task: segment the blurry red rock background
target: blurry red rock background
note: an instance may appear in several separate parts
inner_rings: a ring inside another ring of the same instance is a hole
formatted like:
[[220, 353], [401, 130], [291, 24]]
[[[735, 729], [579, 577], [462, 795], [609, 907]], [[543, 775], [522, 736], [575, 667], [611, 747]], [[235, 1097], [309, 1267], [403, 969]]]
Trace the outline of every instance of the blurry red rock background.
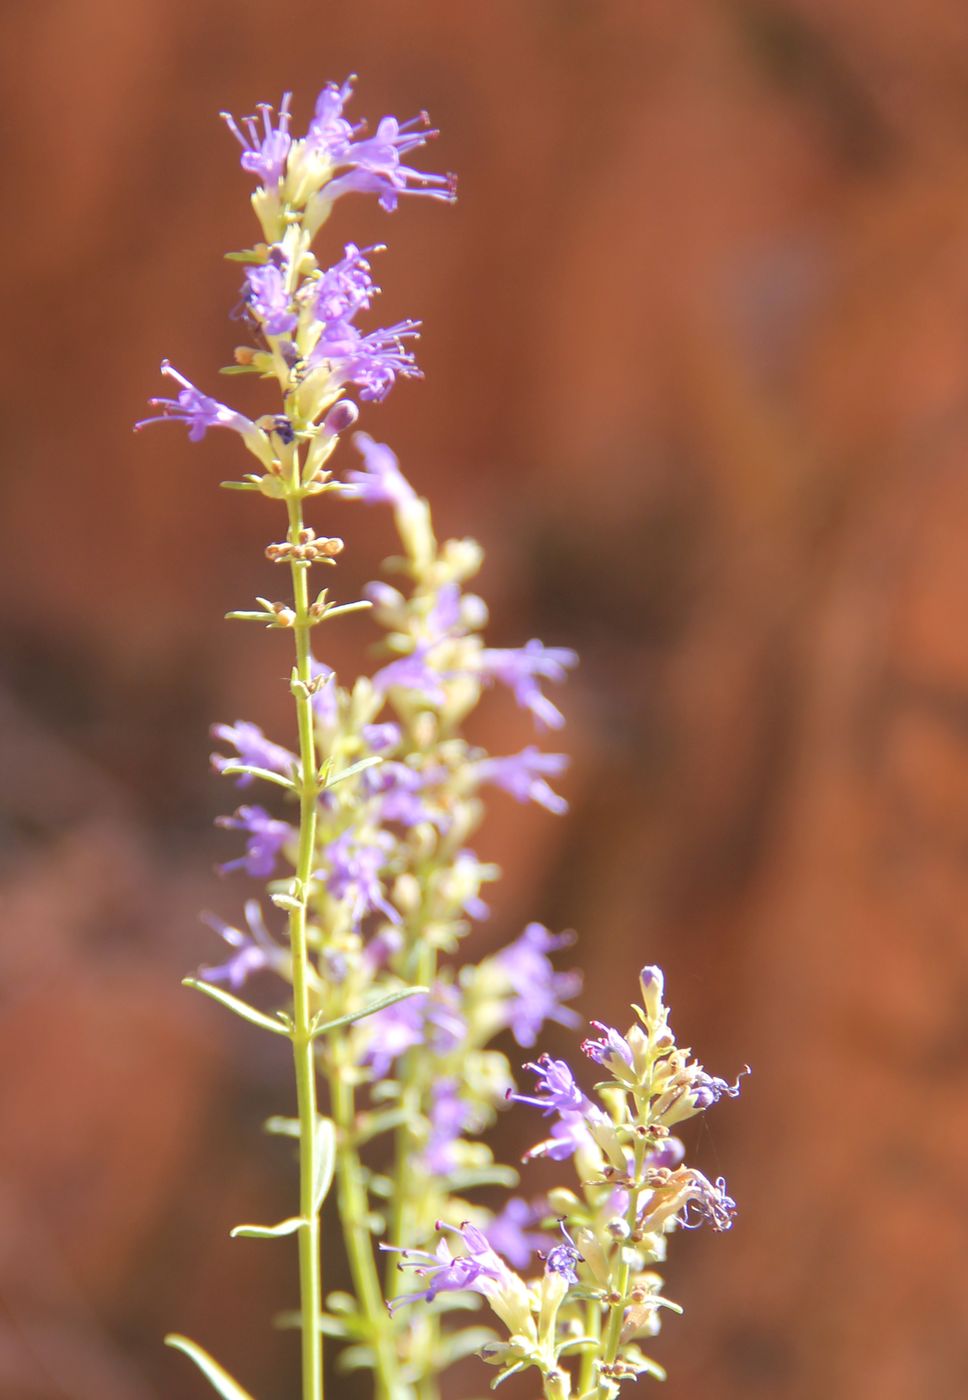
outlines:
[[[670, 1400], [959, 1400], [968, 1393], [966, 1165], [968, 801], [968, 10], [961, 0], [515, 0], [257, 4], [223, 0], [33, 0], [3, 6], [4, 309], [2, 561], [3, 935], [0, 952], [0, 1394], [7, 1400], [200, 1400], [210, 1392], [159, 1339], [172, 1326], [199, 1337], [263, 1400], [295, 1394], [295, 1346], [268, 1321], [295, 1298], [290, 1248], [227, 1239], [232, 1223], [289, 1211], [294, 1178], [285, 1147], [257, 1127], [292, 1094], [286, 1058], [177, 985], [216, 950], [196, 911], [236, 914], [245, 890], [212, 874], [232, 845], [210, 822], [233, 798], [207, 771], [208, 723], [247, 716], [283, 739], [289, 720], [285, 640], [219, 620], [268, 586], [272, 507], [215, 489], [239, 462], [229, 434], [193, 449], [175, 427], [132, 438], [163, 353], [209, 390], [232, 353], [238, 274], [220, 255], [255, 236], [235, 145], [215, 116], [294, 89], [303, 119], [321, 82], [359, 71], [358, 114], [429, 109], [444, 133], [433, 156], [463, 180], [456, 210], [410, 201], [390, 220], [363, 200], [337, 209], [327, 246], [385, 239], [383, 313], [423, 316], [425, 385], [401, 387], [364, 425], [393, 443], [444, 531], [482, 539], [494, 642], [575, 645], [583, 664], [567, 695], [571, 815], [563, 821], [498, 801], [481, 848], [507, 871], [477, 952], [510, 939], [531, 916], [581, 931], [585, 1014], [621, 1020], [642, 962], [664, 964], [679, 1033], [719, 1074], [754, 1065], [741, 1100], [712, 1112], [695, 1145], [705, 1170], [725, 1173], [742, 1210], [733, 1235], [677, 1237], [667, 1287], [688, 1309], [657, 1341]], [[379, 512], [345, 512], [344, 595], [370, 577], [391, 539]], [[366, 663], [367, 625], [355, 619], [326, 632], [324, 657], [344, 671]], [[522, 717], [494, 699], [482, 731], [498, 752], [526, 741]], [[504, 1123], [504, 1151], [520, 1153], [534, 1126], [520, 1113]], [[470, 1364], [448, 1394], [479, 1395], [491, 1376]], [[366, 1395], [356, 1381], [339, 1380], [333, 1395]]]

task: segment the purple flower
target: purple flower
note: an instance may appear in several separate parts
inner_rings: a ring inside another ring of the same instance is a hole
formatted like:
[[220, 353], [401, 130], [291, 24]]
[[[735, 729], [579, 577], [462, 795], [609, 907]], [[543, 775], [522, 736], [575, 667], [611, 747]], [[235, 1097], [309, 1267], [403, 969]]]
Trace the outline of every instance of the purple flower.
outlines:
[[461, 1083], [456, 1078], [450, 1077], [435, 1082], [432, 1092], [432, 1103], [430, 1113], [430, 1133], [423, 1161], [428, 1171], [441, 1176], [453, 1171], [457, 1163], [453, 1146], [462, 1133], [474, 1123], [476, 1116], [472, 1107], [463, 1101], [460, 1096]]
[[284, 267], [280, 267], [277, 262], [270, 259], [265, 265], [247, 267], [245, 272], [246, 284], [244, 299], [249, 309], [261, 322], [263, 331], [270, 336], [286, 334], [295, 328], [299, 319], [291, 308], [291, 298], [287, 288]]
[[599, 1064], [608, 1067], [614, 1057], [630, 1068], [633, 1068], [633, 1052], [627, 1040], [620, 1033], [598, 1021], [591, 1021], [591, 1025], [600, 1032], [600, 1037], [597, 1041], [590, 1038], [583, 1041], [581, 1047], [584, 1053]]
[[135, 424], [135, 430], [140, 431], [143, 427], [157, 422], [180, 421], [187, 425], [190, 441], [201, 441], [208, 429], [214, 427], [228, 428], [243, 435], [259, 434], [259, 430], [251, 420], [199, 391], [193, 384], [172, 367], [169, 361], [163, 360], [160, 371], [183, 386], [178, 393], [176, 399], [154, 398], [149, 401], [152, 406], [162, 409], [160, 414], [141, 420]]
[[554, 1021], [565, 1026], [577, 1026], [581, 1019], [576, 1012], [561, 1005], [562, 1001], [577, 995], [581, 991], [582, 978], [579, 972], [557, 972], [546, 954], [568, 944], [571, 940], [565, 935], [556, 936], [538, 922], [528, 925], [520, 937], [496, 955], [496, 959], [515, 991], [507, 1006], [507, 1021], [518, 1044], [525, 1048], [533, 1046], [545, 1021]]
[[[210, 759], [217, 772], [222, 772], [227, 767], [239, 763], [265, 769], [290, 778], [298, 764], [296, 755], [267, 739], [260, 727], [248, 721], [237, 720], [234, 725], [216, 724], [211, 728], [212, 737], [236, 747], [237, 757], [226, 757], [220, 754], [213, 754]], [[236, 785], [243, 787], [251, 785], [253, 778], [251, 774], [240, 774]]]
[[273, 186], [283, 177], [291, 144], [289, 132], [291, 92], [283, 95], [275, 126], [272, 120], [272, 107], [264, 102], [256, 107], [262, 119], [262, 131], [259, 130], [257, 118], [252, 115], [241, 120], [242, 131], [232, 115], [226, 112], [220, 114], [230, 130], [242, 147], [241, 167], [249, 173], [256, 174], [267, 188]]
[[409, 690], [419, 693], [432, 704], [441, 705], [446, 702], [446, 694], [442, 687], [442, 680], [449, 678], [449, 673], [438, 672], [428, 664], [426, 659], [433, 648], [422, 644], [408, 654], [389, 663], [373, 675], [372, 684], [377, 694], [382, 695], [395, 688]]
[[437, 590], [432, 607], [427, 616], [427, 633], [436, 642], [461, 631], [461, 591], [458, 584], [451, 582], [444, 584]]
[[577, 1263], [584, 1262], [584, 1256], [580, 1254], [562, 1219], [559, 1224], [566, 1242], [554, 1246], [545, 1257], [545, 1273], [556, 1274], [564, 1278], [569, 1287], [577, 1285], [579, 1280], [576, 1270]]
[[361, 776], [361, 788], [366, 796], [379, 798], [380, 821], [386, 823], [398, 823], [408, 828], [415, 826], [424, 821], [433, 820], [433, 815], [418, 795], [428, 783], [431, 775], [419, 772], [402, 763], [394, 761], [385, 761], [375, 767], [365, 770]]
[[361, 734], [368, 747], [375, 752], [395, 748], [402, 742], [402, 732], [400, 726], [394, 722], [384, 722], [365, 725], [361, 727]]
[[579, 1088], [570, 1069], [565, 1062], [544, 1054], [524, 1067], [537, 1075], [536, 1095], [530, 1096], [508, 1091], [508, 1099], [540, 1108], [545, 1116], [556, 1113], [560, 1120], [552, 1127], [550, 1136], [529, 1150], [524, 1160], [545, 1156], [557, 1161], [565, 1159], [590, 1142], [588, 1123], [604, 1124], [608, 1121], [600, 1109], [596, 1108]]
[[381, 1244], [380, 1248], [387, 1252], [398, 1252], [402, 1257], [399, 1268], [412, 1270], [420, 1279], [430, 1279], [425, 1289], [394, 1299], [389, 1305], [391, 1309], [417, 1300], [432, 1301], [439, 1293], [470, 1290], [489, 1296], [506, 1284], [510, 1276], [507, 1266], [494, 1251], [484, 1233], [475, 1226], [465, 1223], [458, 1228], [437, 1222], [437, 1228], [451, 1230], [458, 1235], [468, 1253], [454, 1256], [446, 1240], [441, 1239], [435, 1252], [399, 1248]]
[[217, 818], [216, 824], [224, 829], [239, 830], [247, 832], [246, 855], [218, 867], [223, 874], [241, 868], [254, 878], [267, 879], [273, 875], [279, 853], [288, 841], [294, 838], [295, 832], [289, 824], [272, 818], [261, 806], [240, 806], [234, 815]]
[[678, 1137], [671, 1135], [662, 1140], [648, 1155], [645, 1162], [646, 1167], [653, 1170], [665, 1168], [672, 1171], [679, 1166], [685, 1155], [685, 1145]]
[[325, 324], [310, 357], [310, 364], [314, 366], [325, 363], [328, 367], [332, 385], [339, 386], [351, 383], [360, 388], [360, 398], [365, 401], [380, 401], [390, 392], [398, 377], [421, 378], [422, 374], [411, 351], [405, 347], [404, 341], [419, 338], [420, 322], [408, 319], [366, 334], [361, 333], [350, 321], [342, 320]]
[[[688, 1197], [677, 1220], [684, 1228], [695, 1228], [704, 1223], [709, 1223], [717, 1232], [731, 1229], [736, 1211], [736, 1203], [726, 1192], [725, 1178], [719, 1177], [713, 1184], [698, 1170], [692, 1169], [689, 1174], [691, 1181], [688, 1190]], [[690, 1209], [694, 1212], [696, 1218], [690, 1217]]]
[[419, 994], [405, 999], [367, 1018], [364, 1024], [369, 1036], [368, 1046], [362, 1060], [371, 1067], [374, 1079], [384, 1079], [396, 1059], [415, 1045], [424, 1044], [436, 1055], [447, 1054], [463, 1042], [466, 1034], [466, 1025], [460, 1013], [458, 994], [453, 987], [438, 983], [431, 994]]
[[725, 1095], [734, 1099], [740, 1095], [740, 1081], [744, 1074], [750, 1074], [750, 1068], [746, 1065], [732, 1085], [720, 1077], [711, 1076], [699, 1066], [693, 1075], [689, 1093], [690, 1098], [697, 1109], [704, 1110], [716, 1103]]
[[562, 682], [566, 677], [567, 669], [577, 665], [577, 653], [567, 648], [548, 648], [535, 638], [520, 649], [486, 649], [481, 653], [480, 662], [484, 676], [501, 681], [512, 690], [518, 704], [532, 713], [540, 727], [560, 728], [564, 722], [564, 717], [554, 704], [541, 693], [539, 678]]
[[476, 764], [480, 782], [488, 782], [506, 791], [520, 802], [534, 801], [556, 815], [568, 811], [567, 801], [553, 791], [543, 775], [555, 776], [565, 771], [568, 765], [568, 757], [563, 754], [549, 754], [541, 752], [532, 744], [516, 755], [485, 759]]
[[383, 250], [382, 245], [377, 245], [361, 250], [353, 244], [346, 244], [342, 260], [325, 271], [313, 285], [316, 317], [326, 325], [352, 320], [360, 310], [367, 309], [380, 290], [373, 281], [370, 264], [365, 254]]
[[350, 192], [376, 193], [384, 209], [395, 210], [400, 193], [419, 194], [448, 201], [455, 199], [455, 184], [453, 176], [424, 173], [402, 163], [401, 158], [438, 134], [430, 128], [426, 113], [402, 124], [389, 115], [380, 120], [374, 137], [358, 140], [364, 124], [352, 126], [343, 118], [343, 110], [352, 93], [351, 77], [340, 87], [330, 82], [319, 95], [314, 116], [307, 133], [307, 145], [325, 155], [335, 167], [346, 171], [324, 187], [320, 196], [330, 202]]
[[356, 925], [369, 911], [378, 910], [395, 925], [400, 922], [401, 915], [385, 898], [379, 874], [386, 862], [392, 840], [386, 833], [378, 833], [369, 841], [358, 840], [351, 828], [325, 847], [327, 870], [319, 872], [333, 898], [349, 902], [351, 919]]
[[215, 967], [203, 967], [199, 974], [203, 980], [214, 983], [225, 982], [235, 990], [239, 990], [250, 974], [265, 969], [280, 971], [284, 970], [287, 954], [271, 937], [265, 925], [261, 909], [255, 900], [248, 900], [244, 907], [249, 933], [244, 932], [211, 914], [203, 915], [204, 920], [236, 951], [225, 963]]
[[375, 972], [385, 967], [392, 956], [399, 952], [403, 945], [403, 936], [397, 928], [384, 925], [365, 945], [362, 950], [362, 956], [369, 970]]
[[387, 445], [375, 442], [369, 434], [358, 432], [353, 437], [354, 446], [360, 451], [363, 458], [363, 469], [348, 472], [346, 478], [346, 493], [369, 504], [386, 503], [398, 506], [416, 498], [415, 493], [400, 471], [398, 459]]
[[530, 1203], [521, 1198], [513, 1197], [508, 1200], [503, 1209], [485, 1228], [486, 1235], [493, 1248], [516, 1269], [523, 1269], [527, 1267], [534, 1253], [546, 1243], [546, 1235], [533, 1229], [547, 1213], [547, 1203], [542, 1200]]
[[536, 1074], [535, 1096], [522, 1095], [510, 1089], [507, 1094], [508, 1099], [540, 1108], [545, 1116], [554, 1113], [561, 1115], [584, 1114], [590, 1106], [590, 1102], [578, 1086], [571, 1070], [564, 1061], [552, 1059], [549, 1055], [543, 1054], [534, 1062], [527, 1063], [524, 1067]]

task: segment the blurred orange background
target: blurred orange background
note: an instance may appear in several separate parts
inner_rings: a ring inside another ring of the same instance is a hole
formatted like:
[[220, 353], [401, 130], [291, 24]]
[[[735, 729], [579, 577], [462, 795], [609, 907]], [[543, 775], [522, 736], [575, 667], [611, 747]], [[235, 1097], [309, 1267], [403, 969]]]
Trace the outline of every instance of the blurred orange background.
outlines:
[[[258, 1125], [292, 1097], [286, 1058], [179, 987], [179, 978], [215, 953], [197, 910], [236, 916], [244, 890], [211, 873], [232, 846], [210, 823], [233, 800], [207, 770], [209, 722], [249, 717], [286, 741], [288, 654], [279, 639], [220, 620], [267, 588], [271, 506], [215, 489], [240, 460], [228, 433], [194, 448], [174, 426], [132, 438], [164, 354], [202, 387], [262, 412], [257, 387], [215, 377], [235, 345], [238, 272], [220, 256], [256, 237], [235, 145], [216, 117], [293, 89], [301, 121], [323, 81], [361, 73], [353, 115], [430, 111], [443, 133], [427, 164], [460, 172], [460, 204], [405, 203], [391, 219], [362, 199], [338, 207], [325, 247], [384, 240], [381, 317], [422, 316], [424, 385], [402, 387], [362, 425], [397, 448], [407, 475], [434, 503], [439, 530], [484, 542], [492, 642], [574, 645], [583, 663], [565, 698], [571, 815], [559, 821], [499, 799], [480, 848], [507, 872], [470, 954], [503, 944], [530, 918], [580, 931], [584, 1014], [622, 1022], [642, 962], [663, 964], [677, 1027], [715, 1073], [754, 1065], [740, 1102], [722, 1106], [694, 1138], [700, 1166], [726, 1175], [741, 1212], [734, 1233], [675, 1238], [666, 1290], [687, 1307], [656, 1343], [671, 1400], [959, 1400], [968, 1394], [966, 909], [968, 902], [968, 10], [961, 0], [706, 0], [517, 0], [259, 4], [228, 0], [8, 0], [1, 15], [5, 151], [2, 592], [3, 925], [0, 968], [0, 1388], [2, 1400], [203, 1400], [206, 1384], [159, 1340], [169, 1327], [196, 1335], [262, 1400], [295, 1394], [295, 1346], [268, 1321], [295, 1296], [293, 1250], [228, 1240], [231, 1224], [290, 1210], [292, 1163]], [[358, 512], [340, 523], [350, 540], [338, 587], [351, 596], [392, 546], [382, 515]], [[344, 675], [367, 663], [367, 625], [335, 626], [325, 655]], [[494, 703], [485, 722], [492, 749], [507, 753], [530, 737], [514, 708]], [[450, 1394], [482, 1394], [491, 1374], [470, 1365]], [[504, 1150], [520, 1153], [534, 1124], [509, 1117]]]

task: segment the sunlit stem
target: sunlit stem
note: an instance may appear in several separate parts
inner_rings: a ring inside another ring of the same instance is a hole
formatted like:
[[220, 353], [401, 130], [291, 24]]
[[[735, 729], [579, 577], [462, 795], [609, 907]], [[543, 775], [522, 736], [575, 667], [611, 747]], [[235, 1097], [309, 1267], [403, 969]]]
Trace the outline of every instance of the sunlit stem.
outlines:
[[[303, 1400], [323, 1400], [323, 1338], [319, 1326], [322, 1302], [319, 1212], [314, 1196], [316, 1173], [317, 1102], [314, 1054], [312, 1042], [307, 939], [307, 907], [315, 847], [317, 800], [316, 758], [311, 697], [310, 626], [306, 564], [294, 561], [291, 566], [295, 618], [293, 628], [295, 638], [297, 683], [292, 687], [296, 707], [299, 743], [300, 824], [294, 891], [296, 902], [288, 912], [293, 988], [293, 1048], [299, 1127], [300, 1215], [305, 1223], [299, 1231], [299, 1257]], [[301, 496], [296, 484], [287, 499], [290, 541], [297, 544], [303, 525]]]
[[333, 1117], [337, 1130], [337, 1150], [336, 1171], [340, 1217], [346, 1250], [354, 1286], [374, 1353], [378, 1400], [396, 1400], [400, 1393], [393, 1324], [385, 1304], [373, 1250], [373, 1242], [367, 1218], [369, 1205], [361, 1164], [353, 1142], [355, 1127], [354, 1089], [345, 1066], [337, 1062], [329, 1078]]

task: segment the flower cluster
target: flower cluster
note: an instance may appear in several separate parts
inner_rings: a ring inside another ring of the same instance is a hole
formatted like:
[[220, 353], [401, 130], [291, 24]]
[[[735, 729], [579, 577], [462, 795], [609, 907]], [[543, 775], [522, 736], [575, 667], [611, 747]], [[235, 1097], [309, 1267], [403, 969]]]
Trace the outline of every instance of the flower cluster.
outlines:
[[[706, 1074], [671, 1039], [657, 972], [643, 988], [642, 1024], [623, 1036], [599, 1024], [584, 1049], [612, 1078], [593, 1101], [564, 1062], [541, 1055], [527, 1067], [537, 1076], [533, 1093], [519, 1093], [498, 1037], [531, 1051], [550, 1022], [575, 1029], [581, 978], [552, 961], [572, 939], [532, 921], [509, 945], [474, 962], [464, 955], [465, 940], [490, 913], [483, 892], [499, 872], [474, 849], [489, 789], [560, 814], [568, 805], [556, 786], [568, 759], [531, 743], [515, 754], [493, 755], [465, 738], [464, 721], [494, 686], [505, 686], [541, 733], [565, 723], [547, 688], [561, 683], [578, 658], [565, 647], [487, 645], [487, 607], [471, 587], [483, 553], [472, 539], [437, 541], [430, 512], [388, 446], [356, 432], [358, 461], [334, 473], [330, 459], [365, 404], [383, 400], [399, 380], [419, 376], [412, 348], [419, 322], [361, 329], [378, 295], [371, 259], [384, 249], [346, 243], [328, 268], [317, 261], [313, 242], [341, 196], [372, 193], [391, 212], [403, 194], [453, 200], [453, 178], [418, 170], [408, 162], [434, 133], [425, 119], [381, 118], [373, 134], [344, 116], [353, 84], [326, 85], [303, 136], [294, 135], [289, 97], [240, 122], [224, 118], [241, 148], [262, 240], [232, 257], [243, 267], [239, 320], [249, 334], [227, 371], [276, 381], [282, 404], [256, 419], [228, 407], [164, 362], [175, 388], [141, 424], [179, 421], [195, 442], [216, 426], [236, 433], [256, 464], [232, 486], [285, 505], [288, 532], [265, 550], [270, 564], [289, 566], [292, 596], [229, 615], [294, 634], [295, 741], [278, 742], [249, 720], [215, 725], [213, 767], [245, 791], [246, 801], [218, 824], [241, 839], [241, 850], [220, 867], [261, 883], [265, 899], [249, 897], [238, 925], [211, 918], [230, 955], [188, 982], [250, 1023], [292, 1042], [298, 1116], [270, 1120], [270, 1129], [299, 1139], [300, 1212], [277, 1226], [238, 1226], [236, 1235], [298, 1235], [304, 1396], [322, 1396], [322, 1335], [341, 1340], [345, 1364], [373, 1368], [381, 1395], [422, 1394], [442, 1367], [474, 1348], [506, 1373], [536, 1365], [549, 1398], [570, 1395], [569, 1355], [579, 1358], [581, 1392], [611, 1395], [622, 1377], [650, 1368], [634, 1346], [664, 1304], [650, 1268], [671, 1228], [706, 1221], [726, 1229], [734, 1206], [722, 1186], [685, 1167], [669, 1127], [738, 1089]], [[316, 535], [303, 519], [306, 503], [329, 492], [391, 513], [401, 550], [360, 600], [340, 603], [308, 587], [313, 566], [335, 566], [344, 541]], [[551, 1124], [530, 1155], [577, 1162], [584, 1196], [559, 1191], [546, 1200], [510, 1197], [495, 1211], [480, 1191], [517, 1186], [517, 1171], [496, 1161], [482, 1136], [510, 1099], [538, 1109]], [[383, 637], [375, 672], [346, 685], [313, 651], [317, 627], [365, 608]], [[319, 1213], [334, 1181], [354, 1293], [321, 1297]], [[510, 1335], [445, 1328], [448, 1294], [479, 1293]], [[226, 1375], [195, 1343], [175, 1338], [210, 1379]], [[582, 1333], [583, 1303], [593, 1301], [607, 1320], [594, 1337]], [[436, 1225], [450, 1236], [426, 1251]], [[521, 1277], [538, 1258], [538, 1280]]]
[[[562, 1187], [552, 1190], [542, 1209], [532, 1216], [523, 1202], [517, 1203], [517, 1229], [556, 1217], [564, 1239], [538, 1256], [545, 1262], [541, 1276], [526, 1283], [519, 1272], [527, 1263], [524, 1250], [518, 1254], [516, 1233], [499, 1220], [485, 1235], [466, 1223], [459, 1231], [465, 1252], [455, 1253], [443, 1242], [431, 1267], [421, 1252], [404, 1251], [401, 1265], [430, 1280], [428, 1286], [399, 1300], [431, 1302], [442, 1291], [471, 1289], [482, 1294], [509, 1334], [507, 1341], [489, 1344], [485, 1358], [507, 1375], [533, 1366], [542, 1374], [545, 1395], [615, 1397], [623, 1381], [664, 1373], [639, 1345], [658, 1331], [660, 1309], [681, 1310], [661, 1294], [661, 1279], [653, 1267], [664, 1259], [669, 1233], [705, 1224], [718, 1231], [730, 1230], [736, 1208], [722, 1177], [712, 1182], [698, 1169], [684, 1165], [685, 1146], [669, 1129], [725, 1097], [737, 1097], [740, 1085], [711, 1076], [674, 1040], [664, 999], [660, 969], [648, 966], [641, 973], [642, 1006], [634, 1006], [637, 1022], [625, 1033], [593, 1021], [597, 1036], [583, 1041], [582, 1051], [609, 1076], [588, 1095], [567, 1063], [544, 1054], [524, 1067], [534, 1076], [533, 1093], [509, 1089], [507, 1097], [554, 1120], [550, 1132], [525, 1156], [575, 1161], [579, 1190]], [[568, 1365], [577, 1357], [577, 1375]]]

